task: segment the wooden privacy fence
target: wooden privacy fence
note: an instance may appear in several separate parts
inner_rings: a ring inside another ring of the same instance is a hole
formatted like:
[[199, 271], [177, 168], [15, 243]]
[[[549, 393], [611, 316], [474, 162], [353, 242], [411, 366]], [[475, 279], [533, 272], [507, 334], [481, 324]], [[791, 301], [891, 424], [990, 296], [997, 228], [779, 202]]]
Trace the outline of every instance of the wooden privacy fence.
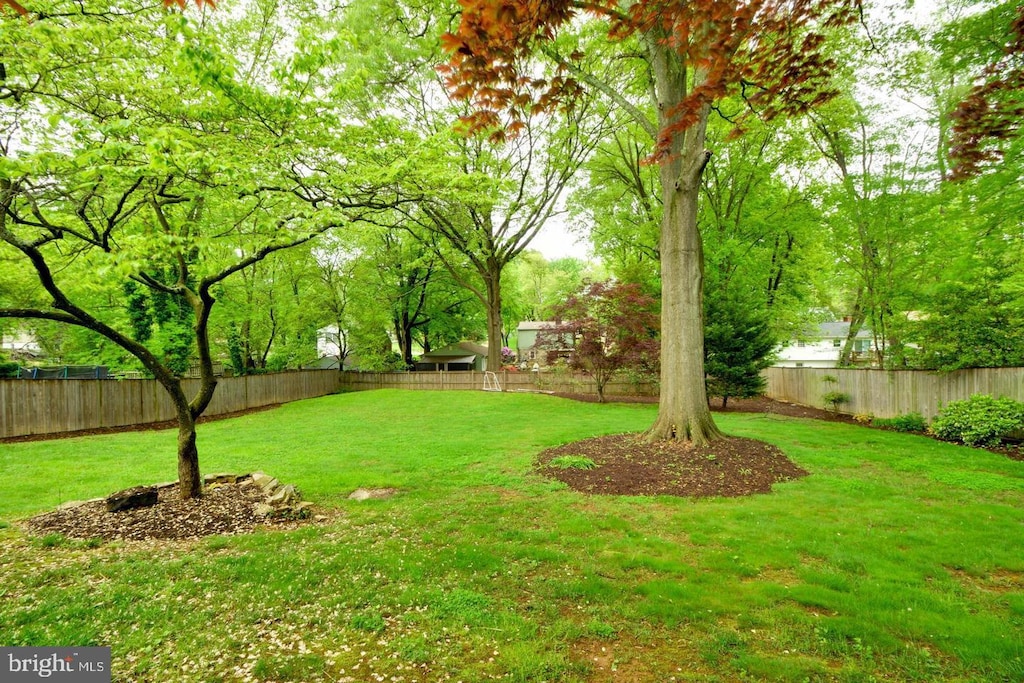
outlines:
[[[840, 406], [841, 412], [889, 417], [916, 412], [931, 420], [943, 404], [981, 393], [1024, 401], [1024, 368], [978, 369], [941, 374], [918, 371], [901, 371], [798, 368], [769, 368], [766, 372], [768, 397], [816, 407], [827, 407], [822, 396], [834, 391], [849, 395], [850, 401]], [[155, 380], [0, 380], [0, 438], [125, 426], [172, 420], [176, 417], [165, 392]], [[365, 390], [389, 388], [420, 390], [482, 390], [485, 385], [483, 372], [341, 373], [334, 370], [313, 370], [221, 379], [206, 415], [217, 415], [329, 394], [341, 390]], [[496, 374], [502, 390], [597, 394], [593, 379], [581, 374], [516, 372], [502, 372]], [[658, 395], [656, 386], [617, 379], [606, 386], [607, 395]], [[195, 391], [199, 380], [185, 380], [186, 393]], [[827, 375], [835, 378], [836, 382], [825, 382]]]
[[[162, 387], [154, 380], [0, 380], [0, 437], [8, 437], [126, 426], [171, 420], [176, 417], [171, 401]], [[334, 393], [339, 389], [339, 372], [332, 370], [312, 370], [220, 379], [210, 405], [203, 415], [212, 416]], [[191, 396], [198, 388], [199, 380], [184, 380], [185, 395]]]
[[[483, 390], [485, 373], [473, 371], [439, 371], [435, 372], [390, 373], [341, 372], [340, 387], [344, 390], [354, 391], [389, 388], [419, 390]], [[561, 393], [597, 394], [596, 384], [592, 378], [579, 374], [541, 372], [543, 373], [502, 371], [495, 374], [503, 391], [547, 391]], [[623, 379], [617, 379], [605, 385], [605, 393], [610, 396], [657, 395], [657, 388], [650, 384], [639, 384]]]
[[[851, 400], [838, 407], [841, 412], [853, 414], [869, 414], [879, 417], [891, 417], [917, 412], [929, 419], [935, 416], [941, 406], [951, 401], [965, 399], [977, 393], [1011, 397], [1024, 402], [1024, 368], [978, 369], [942, 374], [920, 371], [895, 371], [850, 369], [770, 368], [765, 371], [767, 382], [766, 394], [772, 398], [820, 408], [828, 408], [823, 399], [824, 394], [835, 391], [847, 394]], [[363, 390], [388, 388], [434, 390], [481, 390], [484, 385], [484, 372], [359, 373], [341, 372], [340, 387], [345, 390]], [[499, 372], [496, 377], [504, 390], [519, 391], [541, 390], [571, 393], [596, 394], [596, 385], [592, 379], [581, 374]], [[657, 395], [657, 386], [636, 384], [624, 379], [617, 379], [606, 386], [606, 395]], [[823, 381], [826, 376], [835, 377], [836, 383]]]
[[[924, 371], [897, 371], [854, 369], [774, 368], [765, 370], [768, 397], [825, 409], [824, 394], [831, 392], [840, 392], [849, 396], [849, 401], [839, 406], [840, 412], [887, 418], [917, 412], [929, 420], [934, 417], [942, 406], [952, 401], [966, 399], [975, 394], [987, 394], [996, 397], [1004, 396], [1024, 402], [1024, 368], [969, 369], [940, 374]], [[835, 378], [836, 382], [826, 381], [827, 377]]]

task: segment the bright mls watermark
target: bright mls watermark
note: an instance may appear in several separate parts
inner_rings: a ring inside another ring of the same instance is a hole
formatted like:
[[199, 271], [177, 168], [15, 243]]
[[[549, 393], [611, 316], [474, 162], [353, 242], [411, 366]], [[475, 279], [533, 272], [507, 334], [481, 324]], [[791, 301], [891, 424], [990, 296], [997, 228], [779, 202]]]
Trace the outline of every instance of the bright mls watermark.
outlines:
[[111, 683], [111, 647], [0, 647], [0, 680], [4, 683], [20, 683], [43, 680], [56, 682], [93, 683]]

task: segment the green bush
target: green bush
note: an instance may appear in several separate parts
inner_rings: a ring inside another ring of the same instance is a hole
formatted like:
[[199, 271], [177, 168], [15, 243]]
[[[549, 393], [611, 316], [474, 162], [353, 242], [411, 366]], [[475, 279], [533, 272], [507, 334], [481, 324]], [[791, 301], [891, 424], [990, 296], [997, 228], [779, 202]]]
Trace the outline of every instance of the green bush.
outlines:
[[19, 364], [15, 362], [10, 362], [0, 361], [0, 378], [17, 378], [19, 371]]
[[822, 399], [832, 412], [837, 412], [840, 405], [849, 403], [851, 397], [847, 393], [839, 391], [830, 391], [823, 395]]
[[949, 441], [960, 441], [969, 446], [998, 444], [1007, 433], [1024, 428], [1024, 403], [1005, 397], [997, 399], [987, 395], [978, 394], [966, 400], [951, 402], [942, 409], [931, 425], [931, 429], [938, 438]]
[[875, 418], [870, 422], [873, 426], [891, 429], [901, 432], [924, 432], [927, 427], [927, 423], [921, 414], [917, 413], [909, 413], [911, 414], [902, 415], [891, 418]]

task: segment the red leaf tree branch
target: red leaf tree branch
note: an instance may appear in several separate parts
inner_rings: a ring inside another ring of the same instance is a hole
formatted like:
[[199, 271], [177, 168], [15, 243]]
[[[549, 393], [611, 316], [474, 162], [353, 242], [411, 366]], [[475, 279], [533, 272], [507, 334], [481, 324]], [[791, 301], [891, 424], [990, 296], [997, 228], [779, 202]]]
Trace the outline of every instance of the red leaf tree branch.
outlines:
[[984, 69], [977, 83], [951, 114], [952, 121], [951, 156], [955, 163], [951, 178], [959, 179], [975, 175], [988, 163], [1000, 160], [1004, 152], [991, 143], [1010, 139], [1021, 131], [1024, 120], [1024, 5], [1017, 8], [1015, 17], [1010, 26], [1010, 38], [1001, 56]]

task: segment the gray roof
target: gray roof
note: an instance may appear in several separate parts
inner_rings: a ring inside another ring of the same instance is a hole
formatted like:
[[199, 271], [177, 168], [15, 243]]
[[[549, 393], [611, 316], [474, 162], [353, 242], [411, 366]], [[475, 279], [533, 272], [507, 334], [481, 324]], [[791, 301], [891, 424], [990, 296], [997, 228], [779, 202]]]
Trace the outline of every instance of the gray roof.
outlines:
[[517, 325], [517, 330], [522, 331], [547, 329], [554, 326], [556, 323], [552, 321], [522, 321]]
[[[837, 338], [844, 339], [848, 336], [851, 325], [849, 322], [837, 321], [839, 322], [827, 322], [818, 324], [817, 328], [810, 327], [804, 330], [805, 337], [813, 337], [825, 339], [832, 339]], [[855, 338], [862, 339], [868, 339], [872, 337], [871, 331], [866, 327], [862, 326]]]
[[460, 342], [437, 350], [434, 350], [421, 356], [421, 362], [472, 362], [473, 358], [478, 356], [486, 357], [488, 352], [488, 347], [471, 342]]

